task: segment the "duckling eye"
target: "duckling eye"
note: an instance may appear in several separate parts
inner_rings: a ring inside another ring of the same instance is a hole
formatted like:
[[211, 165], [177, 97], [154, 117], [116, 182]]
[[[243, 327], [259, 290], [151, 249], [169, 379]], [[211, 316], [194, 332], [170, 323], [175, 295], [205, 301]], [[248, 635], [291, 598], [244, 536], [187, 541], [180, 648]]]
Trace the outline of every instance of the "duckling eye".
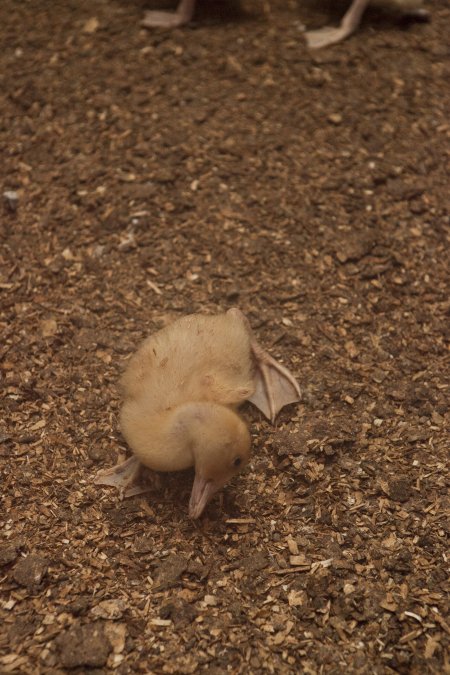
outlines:
[[236, 457], [233, 462], [233, 464], [235, 467], [239, 467], [241, 465], [242, 461], [241, 457]]

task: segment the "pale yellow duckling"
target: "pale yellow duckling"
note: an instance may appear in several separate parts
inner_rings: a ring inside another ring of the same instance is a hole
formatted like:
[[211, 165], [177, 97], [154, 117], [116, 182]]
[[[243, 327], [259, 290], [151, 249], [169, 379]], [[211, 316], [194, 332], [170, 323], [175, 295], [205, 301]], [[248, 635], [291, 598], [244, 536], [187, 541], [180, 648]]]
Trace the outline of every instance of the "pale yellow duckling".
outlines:
[[355, 32], [359, 25], [366, 8], [370, 5], [374, 5], [387, 8], [418, 19], [427, 19], [429, 15], [428, 11], [423, 7], [423, 0], [353, 0], [349, 8], [343, 17], [338, 27], [325, 27], [321, 29], [306, 32], [305, 35], [309, 48], [320, 48], [343, 41], [348, 37]]
[[[137, 477], [141, 464], [155, 471], [176, 471], [195, 466], [195, 477], [189, 505], [190, 517], [197, 518], [215, 493], [249, 461], [251, 441], [249, 431], [235, 409], [246, 400], [251, 401], [273, 422], [281, 407], [300, 399], [300, 388], [293, 375], [261, 348], [254, 338], [247, 320], [239, 309], [231, 309], [227, 313], [214, 316], [194, 315], [183, 317], [147, 339], [131, 359], [122, 379], [124, 401], [120, 416], [120, 423], [123, 434], [134, 454], [122, 464], [96, 474], [95, 483], [126, 488]], [[132, 488], [128, 494], [137, 494], [136, 488]]]

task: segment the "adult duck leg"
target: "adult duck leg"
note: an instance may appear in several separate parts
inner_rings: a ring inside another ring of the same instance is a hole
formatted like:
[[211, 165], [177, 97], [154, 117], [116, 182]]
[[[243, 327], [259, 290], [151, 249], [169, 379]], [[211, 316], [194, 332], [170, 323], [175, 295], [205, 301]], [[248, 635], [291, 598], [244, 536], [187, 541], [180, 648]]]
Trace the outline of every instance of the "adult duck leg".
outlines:
[[315, 49], [320, 48], [343, 41], [353, 33], [358, 27], [364, 12], [369, 4], [371, 0], [354, 0], [342, 19], [339, 27], [325, 27], [321, 29], [306, 32], [305, 36], [309, 47]]
[[189, 22], [192, 18], [195, 8], [196, 0], [180, 0], [176, 12], [152, 11], [147, 11], [141, 23], [141, 25], [147, 28], [160, 27], [169, 29], [181, 26]]

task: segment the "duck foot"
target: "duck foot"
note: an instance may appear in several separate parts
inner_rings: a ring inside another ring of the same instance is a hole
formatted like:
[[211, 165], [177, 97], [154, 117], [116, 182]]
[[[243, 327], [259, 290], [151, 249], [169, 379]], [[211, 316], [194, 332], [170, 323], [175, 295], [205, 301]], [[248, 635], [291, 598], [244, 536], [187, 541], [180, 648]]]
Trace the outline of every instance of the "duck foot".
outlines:
[[[306, 32], [305, 37], [309, 48], [314, 49], [322, 48], [326, 46], [338, 43], [344, 40], [354, 33], [360, 24], [362, 16], [370, 0], [354, 0], [352, 4], [342, 19], [339, 27], [326, 27], [316, 30]], [[423, 8], [418, 8], [414, 9], [406, 9], [401, 13], [408, 19], [425, 22], [430, 20], [430, 12]]]
[[273, 424], [280, 410], [285, 406], [292, 403], [297, 402], [301, 399], [301, 390], [296, 380], [289, 370], [280, 364], [272, 357], [253, 339], [251, 345], [254, 356], [256, 361], [258, 372], [255, 391], [249, 400], [260, 409], [263, 413]]
[[120, 499], [126, 498], [145, 493], [153, 488], [137, 484], [136, 483], [141, 470], [142, 466], [137, 458], [133, 456], [123, 462], [107, 469], [100, 470], [94, 478], [93, 482], [97, 485], [106, 485], [116, 487], [120, 493]]
[[371, 0], [353, 0], [352, 4], [342, 19], [340, 26], [336, 28], [330, 27], [325, 27], [321, 29], [306, 32], [305, 36], [309, 48], [316, 49], [341, 42], [354, 33], [360, 23], [362, 16], [370, 1]]
[[239, 308], [231, 308], [227, 313], [237, 318], [244, 323], [250, 338], [250, 345], [256, 364], [257, 371], [255, 379], [255, 390], [252, 396], [247, 399], [260, 409], [263, 414], [273, 423], [280, 410], [285, 406], [291, 403], [298, 402], [301, 398], [301, 392], [299, 384], [289, 370], [276, 361], [272, 356], [261, 347], [254, 337], [252, 329], [247, 318]]
[[193, 16], [196, 0], [180, 0], [179, 4], [175, 12], [155, 11], [147, 11], [141, 23], [142, 27], [151, 28], [157, 27], [169, 29], [179, 27], [189, 22]]
[[335, 28], [333, 27], [323, 27], [323, 28], [311, 31], [306, 31], [305, 36], [309, 49], [319, 49], [331, 45], [336, 44], [346, 39], [351, 34], [340, 27]]

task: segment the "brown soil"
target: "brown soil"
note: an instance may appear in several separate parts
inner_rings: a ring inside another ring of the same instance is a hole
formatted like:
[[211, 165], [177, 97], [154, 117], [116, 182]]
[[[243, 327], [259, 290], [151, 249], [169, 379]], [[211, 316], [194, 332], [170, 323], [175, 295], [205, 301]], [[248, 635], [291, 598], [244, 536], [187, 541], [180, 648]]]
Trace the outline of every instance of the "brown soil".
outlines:
[[[193, 25], [171, 33], [142, 31], [138, 25], [146, 8], [163, 6], [162, 2], [111, 0], [59, 2], [2, 0], [0, 13], [1, 291], [2, 462], [0, 673], [206, 673], [442, 673], [450, 670], [446, 649], [450, 632], [446, 603], [449, 386], [448, 186], [449, 114], [448, 0], [435, 0], [430, 24], [408, 23], [371, 11], [357, 35], [343, 45], [309, 54], [299, 25], [317, 26], [338, 17], [343, 7], [280, 0], [201, 3]], [[260, 341], [297, 374], [305, 393], [301, 405], [283, 411], [274, 429], [248, 406], [255, 447], [252, 466], [224, 490], [197, 524], [186, 516], [191, 476], [165, 476], [159, 491], [119, 503], [112, 489], [93, 487], [91, 475], [126, 452], [116, 422], [119, 400], [115, 386], [125, 359], [143, 337], [176, 316], [195, 311], [216, 312], [234, 305], [246, 311]]]

